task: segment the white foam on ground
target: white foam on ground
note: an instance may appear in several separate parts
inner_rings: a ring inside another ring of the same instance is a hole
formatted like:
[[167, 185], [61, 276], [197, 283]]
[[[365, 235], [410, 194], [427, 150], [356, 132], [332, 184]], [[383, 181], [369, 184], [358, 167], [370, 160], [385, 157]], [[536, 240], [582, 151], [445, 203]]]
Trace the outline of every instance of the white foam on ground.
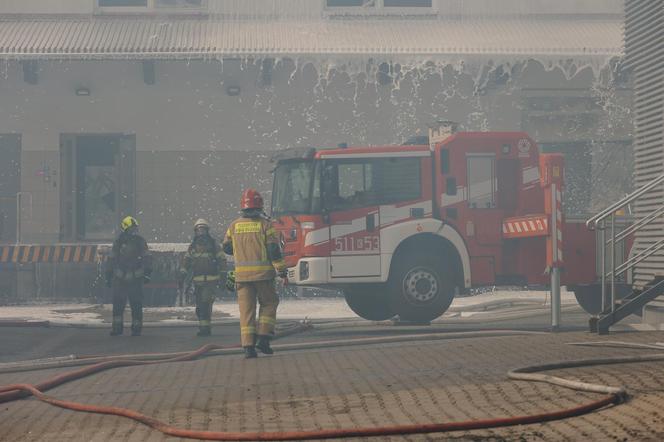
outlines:
[[[92, 324], [103, 322], [101, 318], [97, 313], [91, 312], [83, 311], [93, 306], [89, 304], [47, 304], [36, 306], [8, 306], [0, 307], [0, 320], [31, 320], [48, 321], [61, 323], [66, 322]], [[63, 313], [56, 310], [82, 310], [80, 311]]]
[[[70, 323], [99, 324], [103, 322], [101, 316], [94, 312], [84, 311], [94, 305], [88, 304], [49, 304], [36, 306], [12, 306], [0, 307], [0, 320], [44, 320], [60, 323]], [[279, 305], [278, 318], [283, 319], [301, 319], [305, 318], [318, 319], [357, 318], [356, 314], [348, 307], [342, 297], [328, 298], [291, 298], [282, 300]], [[548, 292], [542, 291], [517, 291], [498, 290], [473, 296], [455, 298], [451, 307], [459, 307], [470, 308], [474, 305], [495, 301], [513, 299], [535, 300], [541, 302], [542, 306], [550, 305], [550, 296]], [[190, 317], [194, 314], [194, 307], [146, 307], [143, 312], [155, 312], [170, 316], [158, 321], [172, 323], [183, 322], [185, 314]], [[224, 318], [239, 319], [239, 309], [236, 300], [215, 301], [213, 309], [213, 320]], [[563, 290], [561, 294], [561, 305], [576, 305], [576, 300], [572, 292], [568, 292]], [[81, 310], [72, 312], [62, 313], [57, 310]], [[105, 305], [104, 308], [110, 310], [112, 305]], [[226, 315], [220, 316], [221, 311]]]

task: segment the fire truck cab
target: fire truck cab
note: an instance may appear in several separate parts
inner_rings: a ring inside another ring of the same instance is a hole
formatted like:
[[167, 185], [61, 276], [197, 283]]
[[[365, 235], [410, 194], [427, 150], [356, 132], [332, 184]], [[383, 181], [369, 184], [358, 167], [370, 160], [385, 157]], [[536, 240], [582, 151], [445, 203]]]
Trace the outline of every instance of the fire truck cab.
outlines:
[[[275, 155], [272, 213], [275, 227], [280, 231], [291, 282], [300, 285], [343, 288], [349, 307], [362, 318], [382, 321], [397, 315], [403, 320], [422, 322], [437, 318], [447, 310], [455, 295], [474, 287], [498, 284], [538, 285], [547, 283], [546, 239], [550, 228], [546, 214], [539, 148], [532, 138], [522, 132], [454, 132], [454, 125], [445, 122], [429, 130], [429, 144], [368, 147], [312, 148], [288, 150]], [[594, 282], [596, 276], [594, 236], [582, 223], [564, 222], [560, 228], [571, 248], [560, 252], [566, 256], [562, 284]]]

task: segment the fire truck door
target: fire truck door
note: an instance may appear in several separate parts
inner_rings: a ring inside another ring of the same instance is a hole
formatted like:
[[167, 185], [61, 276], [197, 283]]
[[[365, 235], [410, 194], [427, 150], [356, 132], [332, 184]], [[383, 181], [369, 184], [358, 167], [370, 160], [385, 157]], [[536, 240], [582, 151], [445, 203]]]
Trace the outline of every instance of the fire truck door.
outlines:
[[380, 243], [380, 215], [375, 193], [375, 165], [368, 159], [352, 159], [354, 160], [332, 161], [327, 163], [323, 174], [324, 200], [329, 214], [330, 236], [330, 274], [332, 278], [365, 277], [373, 277], [380, 276], [381, 270]]
[[467, 175], [469, 218], [466, 228], [468, 237], [476, 240], [478, 244], [486, 246], [500, 246], [502, 239], [501, 234], [503, 211], [497, 207], [497, 193], [496, 160], [494, 154], [467, 154]]
[[330, 215], [331, 258], [331, 278], [352, 277], [365, 277], [380, 276], [380, 272], [379, 207], [366, 208], [344, 212], [335, 212]]

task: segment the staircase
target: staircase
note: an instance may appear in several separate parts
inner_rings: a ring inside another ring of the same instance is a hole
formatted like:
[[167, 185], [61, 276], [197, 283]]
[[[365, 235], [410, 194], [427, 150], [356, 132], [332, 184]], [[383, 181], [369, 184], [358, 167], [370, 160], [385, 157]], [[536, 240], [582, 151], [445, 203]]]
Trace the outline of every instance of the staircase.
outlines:
[[664, 247], [664, 231], [660, 239], [652, 241], [642, 250], [637, 253], [632, 254], [628, 260], [620, 264], [616, 263], [616, 250], [637, 232], [659, 218], [664, 214], [664, 204], [644, 215], [629, 227], [621, 231], [616, 230], [616, 212], [641, 199], [652, 197], [651, 193], [664, 183], [664, 175], [661, 175], [594, 216], [585, 222], [588, 228], [597, 231], [598, 257], [602, 304], [601, 314], [590, 319], [590, 331], [600, 334], [607, 334], [610, 327], [630, 315], [641, 311], [644, 306], [664, 293], [664, 275], [657, 275], [645, 286], [636, 288], [627, 296], [620, 300], [616, 299], [616, 283], [626, 280], [626, 275], [638, 264], [653, 255]]

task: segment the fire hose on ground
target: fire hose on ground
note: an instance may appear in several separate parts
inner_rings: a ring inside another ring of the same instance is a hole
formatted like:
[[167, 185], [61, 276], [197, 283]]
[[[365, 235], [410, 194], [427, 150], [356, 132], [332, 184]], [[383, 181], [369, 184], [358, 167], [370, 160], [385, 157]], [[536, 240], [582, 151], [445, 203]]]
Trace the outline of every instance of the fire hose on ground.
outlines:
[[[546, 422], [577, 416], [612, 405], [620, 404], [626, 400], [627, 394], [623, 388], [567, 380], [563, 378], [537, 373], [543, 371], [593, 365], [643, 362], [664, 360], [664, 354], [644, 356], [589, 359], [561, 362], [518, 368], [508, 372], [508, 378], [517, 380], [544, 382], [576, 390], [606, 394], [602, 398], [576, 407], [537, 414], [457, 422], [321, 430], [265, 432], [244, 432], [202, 431], [177, 428], [133, 410], [60, 400], [44, 394], [47, 389], [96, 373], [113, 368], [171, 362], [190, 361], [214, 352], [234, 350], [232, 347], [210, 344], [188, 353], [178, 353], [157, 355], [162, 359], [153, 360], [141, 359], [111, 359], [56, 376], [37, 385], [17, 384], [0, 387], [0, 403], [8, 402], [31, 395], [42, 401], [55, 406], [77, 411], [122, 416], [140, 422], [169, 436], [208, 440], [300, 440], [417, 434], [474, 430]], [[274, 346], [280, 350], [301, 350], [334, 346], [361, 345], [381, 343], [400, 342], [398, 338], [429, 340], [443, 337], [447, 339], [493, 335], [526, 334], [522, 332], [507, 331], [422, 334], [382, 338], [362, 338], [338, 341], [325, 341]], [[134, 355], [134, 358], [151, 355]]]
[[[446, 332], [423, 333], [382, 337], [375, 337], [346, 340], [329, 340], [277, 345], [274, 349], [285, 350], [303, 350], [353, 346], [373, 344], [408, 342], [418, 339], [425, 340], [439, 340], [532, 334], [546, 334], [542, 332], [520, 331], [514, 330], [486, 330], [488, 331]], [[158, 353], [136, 354], [105, 356], [91, 355], [78, 356], [74, 355], [38, 360], [0, 364], [0, 373], [7, 373], [90, 365], [122, 359], [126, 361], [167, 362], [174, 358], [182, 357], [190, 354], [190, 352], [175, 352], [173, 353]], [[228, 346], [215, 346], [206, 352], [199, 355], [201, 357], [230, 354], [242, 354], [243, 350], [240, 345]], [[296, 333], [319, 328], [311, 323], [304, 322], [285, 331], [278, 327], [276, 338], [280, 338]]]

